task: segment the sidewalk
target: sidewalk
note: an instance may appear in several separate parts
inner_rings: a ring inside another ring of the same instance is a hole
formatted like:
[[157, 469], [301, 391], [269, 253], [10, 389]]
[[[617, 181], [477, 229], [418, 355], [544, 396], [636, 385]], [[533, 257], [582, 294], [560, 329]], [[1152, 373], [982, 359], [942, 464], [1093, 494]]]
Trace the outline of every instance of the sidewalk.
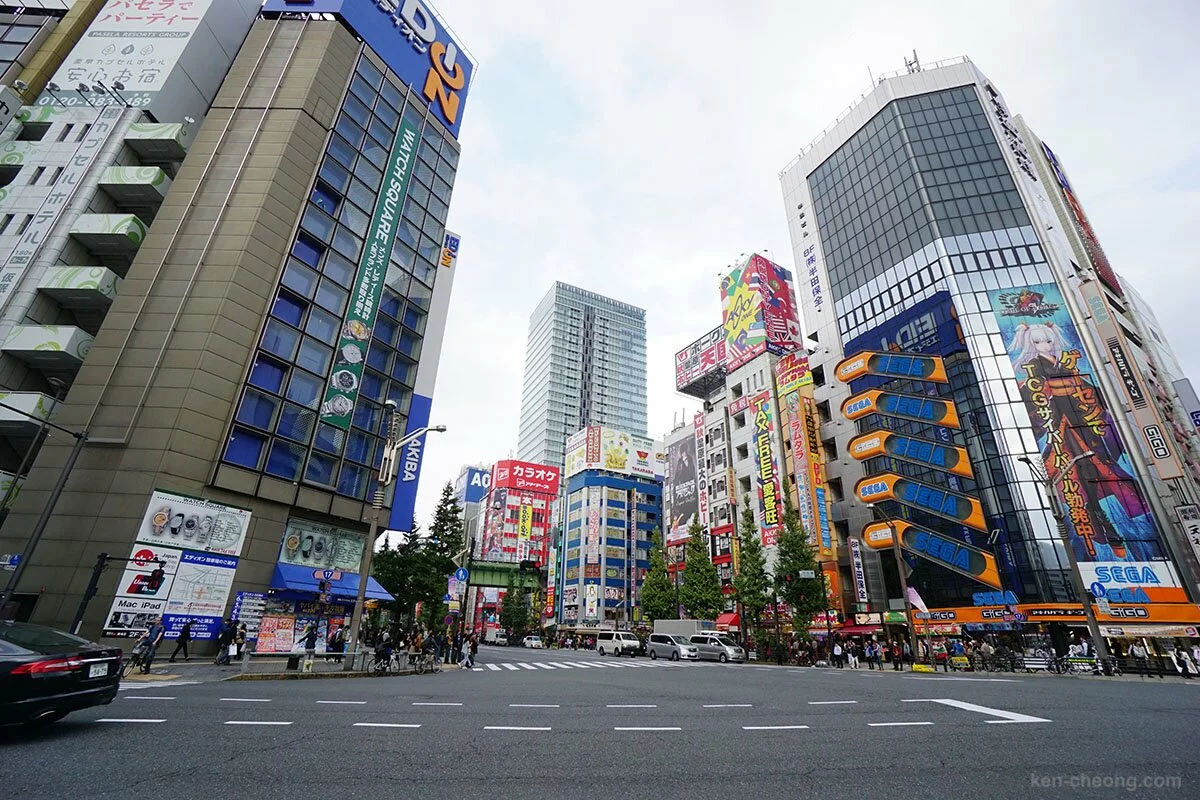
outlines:
[[[1161, 680], [1156, 674], [1146, 678], [1139, 674], [1126, 674], [1110, 676], [1079, 673], [1063, 675], [1051, 673], [1045, 670], [1006, 672], [1001, 671], [989, 672], [977, 672], [966, 670], [926, 672], [914, 671], [907, 667], [902, 671], [893, 670], [890, 664], [885, 663], [883, 670], [873, 670], [896, 675], [910, 676], [967, 677], [985, 680], [989, 678], [1014, 680], [1028, 678], [1071, 680], [1089, 680], [1109, 682], [1132, 682], [1141, 681], [1165, 684], [1169, 683], [1200, 686], [1200, 678], [1185, 679], [1180, 676], [1165, 675]], [[857, 670], [847, 667], [837, 670], [824, 662], [819, 662], [817, 666], [786, 664], [781, 666], [796, 669], [816, 669], [849, 672], [874, 672], [861, 665]], [[780, 666], [774, 663], [749, 661], [745, 663], [760, 666]]]
[[[364, 670], [343, 671], [344, 664], [325, 660], [324, 655], [317, 655], [309, 672], [303, 670], [304, 659], [300, 658], [300, 669], [287, 670], [288, 656], [261, 656], [251, 659], [248, 666], [237, 660], [228, 665], [218, 665], [210, 658], [194, 658], [189, 662], [179, 661], [172, 663], [167, 660], [156, 660], [149, 675], [134, 674], [124, 679], [124, 683], [130, 684], [180, 680], [192, 680], [206, 683], [229, 680], [266, 680], [325, 679], [371, 677], [375, 674]], [[408, 669], [387, 674], [388, 676], [411, 675], [416, 673]], [[457, 665], [444, 663], [443, 670], [457, 669]]]

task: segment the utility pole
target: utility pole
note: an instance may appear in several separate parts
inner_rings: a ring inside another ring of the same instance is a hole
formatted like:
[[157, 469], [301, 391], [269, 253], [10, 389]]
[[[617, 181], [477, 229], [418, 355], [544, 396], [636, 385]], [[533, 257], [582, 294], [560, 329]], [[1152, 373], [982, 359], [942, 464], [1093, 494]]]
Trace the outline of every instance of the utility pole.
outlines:
[[1065, 549], [1072, 575], [1075, 591], [1083, 606], [1089, 632], [1098, 662], [1107, 673], [1108, 669], [1108, 652], [1106, 643], [1099, 629], [1090, 594], [1085, 588], [1077, 559], [1070, 541], [1070, 535], [1065, 513], [1058, 497], [1063, 479], [1080, 461], [1097, 455], [1092, 451], [1088, 451], [1072, 458], [1052, 481], [1044, 469], [1040, 468], [1027, 456], [1022, 456], [1018, 459], [1025, 463], [1044, 488], [1051, 513], [1056, 523], [1057, 531]]

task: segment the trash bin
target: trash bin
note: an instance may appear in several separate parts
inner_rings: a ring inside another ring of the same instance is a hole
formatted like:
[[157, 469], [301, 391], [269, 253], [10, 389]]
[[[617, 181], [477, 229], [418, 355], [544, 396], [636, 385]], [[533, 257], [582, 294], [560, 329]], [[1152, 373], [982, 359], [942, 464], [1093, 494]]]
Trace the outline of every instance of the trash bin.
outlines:
[[293, 655], [288, 657], [286, 666], [286, 670], [291, 671], [297, 671], [299, 670], [301, 655]]

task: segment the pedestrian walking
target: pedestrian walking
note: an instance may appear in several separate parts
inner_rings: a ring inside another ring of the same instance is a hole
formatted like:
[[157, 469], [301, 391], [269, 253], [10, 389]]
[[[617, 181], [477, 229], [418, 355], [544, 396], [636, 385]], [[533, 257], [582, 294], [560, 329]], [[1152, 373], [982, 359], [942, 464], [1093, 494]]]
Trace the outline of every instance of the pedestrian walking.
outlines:
[[236, 657], [240, 661], [243, 657], [248, 635], [248, 629], [245, 622], [238, 624], [235, 635]]
[[143, 674], [149, 674], [154, 656], [165, 634], [165, 628], [162, 616], [156, 618], [147, 631], [145, 638], [145, 646], [141, 672]]
[[176, 646], [169, 659], [169, 663], [175, 663], [177, 655], [182, 651], [185, 663], [190, 661], [188, 646], [191, 641], [192, 622], [189, 618], [184, 623], [180, 630]]
[[460, 639], [460, 648], [461, 652], [458, 664], [461, 669], [470, 669], [474, 667], [471, 645], [474, 639], [474, 633], [464, 639]]
[[218, 649], [215, 661], [216, 665], [226, 665], [230, 664], [231, 656], [231, 649], [236, 650], [235, 640], [236, 634], [236, 629], [232, 619], [228, 619], [223, 622], [221, 630], [218, 635], [217, 642]]
[[334, 634], [333, 651], [335, 655], [334, 658], [335, 663], [342, 663], [347, 643], [345, 625], [338, 627]]
[[1195, 665], [1191, 660], [1190, 655], [1182, 645], [1177, 645], [1173, 655], [1178, 669], [1181, 675], [1184, 679], [1191, 680], [1196, 669]]
[[893, 671], [903, 671], [902, 663], [903, 655], [903, 649], [900, 644], [897, 642], [892, 644], [891, 654]]
[[850, 642], [846, 652], [848, 657], [849, 667], [852, 669], [859, 669], [858, 646], [855, 642]]
[[1149, 677], [1148, 656], [1147, 651], [1143, 643], [1139, 640], [1132, 645], [1129, 650], [1129, 656], [1133, 659], [1135, 667], [1141, 674], [1143, 678]]
[[842, 668], [842, 661], [843, 649], [840, 643], [835, 642], [832, 649], [833, 664], [835, 668]]

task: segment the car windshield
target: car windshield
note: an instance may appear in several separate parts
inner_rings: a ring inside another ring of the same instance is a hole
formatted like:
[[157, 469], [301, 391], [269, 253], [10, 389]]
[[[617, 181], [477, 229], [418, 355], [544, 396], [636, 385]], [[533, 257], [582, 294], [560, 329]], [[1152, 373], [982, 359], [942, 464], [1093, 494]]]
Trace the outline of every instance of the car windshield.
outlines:
[[676, 644], [684, 645], [691, 644], [684, 636], [680, 635], [673, 635], [667, 638]]
[[0, 639], [38, 653], [47, 654], [74, 652], [90, 644], [87, 640], [46, 627], [13, 622], [0, 623]]
[[735, 643], [729, 639], [724, 637], [714, 637], [715, 640], [720, 644], [726, 647], [736, 647]]

